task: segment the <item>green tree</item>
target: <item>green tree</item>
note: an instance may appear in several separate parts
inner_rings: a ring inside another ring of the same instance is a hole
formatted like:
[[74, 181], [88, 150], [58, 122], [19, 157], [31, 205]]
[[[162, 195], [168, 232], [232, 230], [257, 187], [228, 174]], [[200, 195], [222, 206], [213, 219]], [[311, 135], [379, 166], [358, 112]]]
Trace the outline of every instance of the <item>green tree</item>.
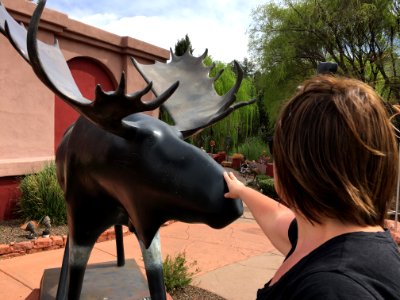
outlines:
[[[280, 103], [288, 94], [292, 94], [300, 82], [305, 78], [315, 73], [317, 64], [322, 61], [333, 61], [337, 63], [341, 74], [357, 78], [375, 87], [386, 99], [399, 101], [399, 32], [400, 28], [399, 0], [301, 0], [293, 1], [287, 0], [276, 3], [263, 5], [256, 8], [253, 13], [253, 23], [250, 29], [250, 45], [253, 57], [260, 66], [261, 72], [256, 86], [263, 87], [266, 103], [271, 109], [276, 110]], [[273, 98], [278, 103], [268, 104], [267, 102]]]
[[246, 57], [245, 57], [241, 63], [240, 63], [243, 69], [244, 75], [244, 77], [252, 77], [254, 76], [256, 71], [256, 67], [255, 63]]
[[[228, 116], [215, 124], [205, 129], [193, 137], [192, 142], [196, 145], [210, 151], [209, 143], [211, 139], [215, 141], [217, 150], [222, 150], [229, 151], [235, 148], [248, 137], [257, 133], [259, 120], [258, 109], [258, 105], [252, 104], [237, 109]], [[211, 57], [207, 57], [204, 61], [205, 66], [214, 66], [209, 73], [209, 77], [214, 77], [221, 72], [222, 68], [224, 70], [219, 79], [215, 81], [214, 86], [216, 92], [220, 95], [226, 94], [233, 86], [236, 80], [235, 70], [233, 69], [232, 64], [228, 64], [218, 61], [213, 62]], [[243, 79], [240, 87], [236, 95], [236, 102], [247, 101], [256, 97], [255, 87], [251, 78], [248, 77]]]
[[187, 33], [185, 36], [185, 37], [177, 41], [176, 45], [175, 43], [174, 51], [175, 55], [180, 56], [181, 56], [189, 49], [190, 54], [194, 53], [193, 52], [193, 50], [191, 42], [189, 37]]

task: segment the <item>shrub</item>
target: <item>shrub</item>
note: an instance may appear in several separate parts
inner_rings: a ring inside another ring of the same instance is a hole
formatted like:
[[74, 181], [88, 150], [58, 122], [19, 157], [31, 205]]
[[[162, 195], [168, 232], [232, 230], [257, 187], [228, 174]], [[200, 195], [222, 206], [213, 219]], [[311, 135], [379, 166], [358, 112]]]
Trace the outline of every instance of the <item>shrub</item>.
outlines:
[[40, 222], [46, 215], [50, 217], [52, 224], [57, 225], [61, 225], [66, 224], [67, 219], [66, 210], [66, 206], [63, 193], [58, 183], [56, 176], [56, 168], [54, 163], [48, 164], [50, 165], [45, 166], [43, 170], [35, 174], [31, 174], [24, 177], [21, 182], [19, 188], [21, 192], [21, 197], [19, 203], [19, 213], [25, 220], [36, 220]]
[[197, 264], [197, 262], [193, 262], [189, 264], [186, 259], [186, 256], [184, 252], [178, 253], [176, 257], [172, 258], [167, 254], [166, 258], [163, 263], [163, 270], [164, 280], [167, 292], [171, 293], [177, 289], [181, 289], [189, 285], [192, 281], [193, 276], [195, 273], [190, 271], [189, 269]]
[[256, 179], [256, 180], [261, 192], [265, 195], [271, 197], [269, 198], [277, 199], [279, 198], [274, 187], [274, 179], [265, 175], [258, 175]]
[[264, 174], [259, 174], [261, 175], [257, 175], [256, 178], [256, 182], [259, 183], [259, 181], [270, 179], [272, 178]]
[[251, 160], [258, 160], [262, 155], [270, 153], [268, 151], [268, 149], [267, 144], [260, 138], [262, 137], [252, 137], [245, 140], [247, 141], [241, 144], [237, 147], [236, 151], [245, 155], [246, 159]]

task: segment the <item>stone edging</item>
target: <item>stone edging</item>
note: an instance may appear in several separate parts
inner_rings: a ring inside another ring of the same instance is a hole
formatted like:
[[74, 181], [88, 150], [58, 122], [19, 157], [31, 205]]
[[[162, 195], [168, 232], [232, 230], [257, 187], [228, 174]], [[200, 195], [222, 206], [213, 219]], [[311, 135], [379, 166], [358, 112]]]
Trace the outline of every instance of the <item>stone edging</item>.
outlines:
[[[34, 240], [31, 240], [19, 242], [12, 242], [9, 244], [0, 244], [0, 260], [5, 259], [11, 258], [28, 254], [57, 249], [65, 247], [67, 236], [63, 235], [64, 236], [51, 236], [46, 238], [40, 237]], [[96, 242], [101, 242], [109, 240], [115, 239], [115, 233], [113, 227], [103, 232]], [[128, 227], [123, 227], [123, 235], [125, 236], [131, 234], [127, 228]]]

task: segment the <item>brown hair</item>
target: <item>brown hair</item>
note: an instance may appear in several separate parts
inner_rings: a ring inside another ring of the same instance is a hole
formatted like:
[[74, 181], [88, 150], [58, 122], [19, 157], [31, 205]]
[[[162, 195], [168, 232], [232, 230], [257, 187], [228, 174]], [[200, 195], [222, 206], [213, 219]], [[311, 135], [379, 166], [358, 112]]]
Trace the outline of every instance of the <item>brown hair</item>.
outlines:
[[311, 222], [322, 223], [324, 217], [335, 218], [342, 222], [361, 225], [383, 225], [388, 203], [393, 197], [397, 175], [398, 155], [394, 131], [381, 99], [371, 87], [357, 80], [322, 75], [315, 77], [305, 82], [295, 96], [290, 100], [281, 113], [275, 128], [273, 152], [277, 178], [277, 190], [283, 202], [291, 208], [299, 212]]

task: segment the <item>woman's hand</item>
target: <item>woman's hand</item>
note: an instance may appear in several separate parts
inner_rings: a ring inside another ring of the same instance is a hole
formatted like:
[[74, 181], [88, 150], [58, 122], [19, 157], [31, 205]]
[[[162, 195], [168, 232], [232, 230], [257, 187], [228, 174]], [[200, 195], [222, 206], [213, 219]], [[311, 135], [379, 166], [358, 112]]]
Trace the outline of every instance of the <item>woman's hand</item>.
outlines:
[[240, 196], [241, 192], [245, 187], [245, 186], [242, 182], [237, 179], [233, 173], [234, 172], [224, 172], [223, 175], [228, 187], [229, 191], [229, 192], [224, 195], [227, 198], [241, 198]]
[[282, 253], [286, 255], [291, 248], [291, 244], [288, 238], [288, 229], [291, 222], [295, 216], [293, 212], [284, 205], [273, 199], [266, 196], [252, 188], [245, 186], [242, 182], [238, 180], [232, 172], [225, 172], [223, 174], [229, 190], [224, 196], [228, 198], [240, 198], [248, 208], [263, 231], [268, 237], [275, 247], [277, 249]]

